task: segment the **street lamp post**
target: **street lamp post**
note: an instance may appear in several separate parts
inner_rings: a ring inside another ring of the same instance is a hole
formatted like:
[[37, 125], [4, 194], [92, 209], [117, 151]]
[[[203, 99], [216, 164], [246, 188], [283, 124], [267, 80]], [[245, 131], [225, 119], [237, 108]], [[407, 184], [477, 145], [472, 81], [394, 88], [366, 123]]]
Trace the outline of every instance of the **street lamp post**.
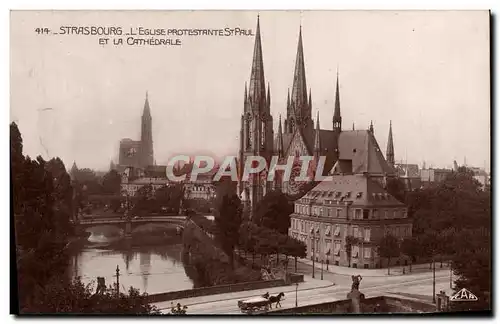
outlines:
[[434, 256], [432, 260], [433, 270], [433, 301], [434, 305], [436, 303], [435, 294], [435, 283], [436, 285], [435, 278], [435, 263]]
[[452, 288], [452, 263], [450, 260], [449, 264], [450, 270], [450, 288]]
[[[313, 253], [312, 259], [313, 257], [312, 270], [313, 270], [312, 273], [312, 278], [315, 278], [315, 250], [313, 246], [312, 251], [312, 255]], [[314, 240], [313, 243], [314, 245]]]
[[296, 284], [296, 294], [295, 307], [298, 307], [298, 285], [299, 285], [297, 281]]
[[117, 264], [116, 272], [117, 282], [116, 284], [117, 288], [116, 287], [117, 291], [117, 297], [119, 297], [119, 280], [120, 272], [119, 267]]
[[321, 261], [321, 280], [323, 280], [323, 258]]

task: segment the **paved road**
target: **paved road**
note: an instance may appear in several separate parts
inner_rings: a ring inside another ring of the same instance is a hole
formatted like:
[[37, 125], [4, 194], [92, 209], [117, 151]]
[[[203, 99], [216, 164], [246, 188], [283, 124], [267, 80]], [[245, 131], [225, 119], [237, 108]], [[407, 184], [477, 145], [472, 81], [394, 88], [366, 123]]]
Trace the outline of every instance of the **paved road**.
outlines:
[[[268, 291], [272, 294], [276, 294], [281, 291], [285, 292], [285, 299], [281, 303], [282, 307], [287, 308], [295, 306], [295, 287], [291, 286], [279, 287], [266, 290], [257, 290], [245, 292], [223, 294], [212, 296], [193, 298], [174, 301], [188, 306], [188, 314], [241, 314], [237, 304], [237, 300], [247, 299], [253, 296], [258, 296]], [[432, 276], [428, 273], [403, 276], [391, 277], [375, 277], [363, 278], [361, 285], [361, 291], [365, 294], [367, 298], [382, 295], [385, 293], [396, 293], [401, 292], [428, 295], [432, 296]], [[343, 284], [298, 291], [297, 298], [299, 305], [314, 304], [344, 299], [350, 290], [350, 286], [352, 282], [349, 277], [348, 281], [342, 280]], [[436, 271], [436, 292], [442, 290], [449, 291], [449, 276], [446, 270]], [[155, 304], [165, 313], [169, 313], [170, 301]]]

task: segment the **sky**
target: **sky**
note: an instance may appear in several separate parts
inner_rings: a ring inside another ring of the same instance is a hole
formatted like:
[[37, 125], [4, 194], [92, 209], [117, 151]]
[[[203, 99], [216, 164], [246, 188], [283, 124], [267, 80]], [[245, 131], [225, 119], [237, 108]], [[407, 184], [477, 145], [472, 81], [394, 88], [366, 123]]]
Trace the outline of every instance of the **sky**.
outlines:
[[61, 26], [100, 26], [130, 28], [182, 29], [187, 28], [215, 29], [240, 27], [255, 34], [257, 14], [260, 18], [265, 77], [271, 88], [271, 113], [274, 118], [276, 133], [279, 114], [286, 116], [287, 91], [292, 85], [299, 29], [302, 24], [307, 86], [312, 91], [313, 117], [319, 111], [321, 129], [332, 129], [336, 73], [339, 73], [341, 111], [344, 129], [367, 129], [372, 119], [377, 140], [384, 153], [386, 148], [390, 121], [392, 122], [396, 160], [438, 167], [450, 167], [454, 160], [474, 166], [490, 168], [490, 106], [489, 15], [486, 11], [146, 11], [27, 11], [11, 13], [11, 120], [17, 123], [22, 134], [25, 154], [47, 158], [59, 156], [69, 169], [74, 160], [80, 166], [106, 171], [111, 160], [117, 163], [119, 142], [123, 138], [139, 139], [141, 116], [147, 91], [153, 120], [153, 138], [156, 164], [165, 164], [171, 156], [178, 154], [206, 154], [218, 157], [237, 154], [245, 81], [249, 83], [254, 41], [253, 36], [171, 36], [181, 40], [181, 46], [99, 45], [100, 36], [40, 34], [35, 28], [45, 28], [58, 32]]

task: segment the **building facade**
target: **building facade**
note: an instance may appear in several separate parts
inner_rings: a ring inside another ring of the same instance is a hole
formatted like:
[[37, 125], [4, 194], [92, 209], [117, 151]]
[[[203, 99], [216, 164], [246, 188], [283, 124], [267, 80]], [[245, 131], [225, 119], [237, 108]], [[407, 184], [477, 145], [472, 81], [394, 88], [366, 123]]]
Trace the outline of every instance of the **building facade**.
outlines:
[[116, 169], [120, 172], [124, 170], [128, 167], [140, 168], [145, 169], [149, 166], [154, 165], [153, 141], [152, 134], [152, 119], [149, 102], [148, 96], [147, 92], [141, 120], [141, 138], [138, 142], [129, 138], [122, 139], [120, 142], [118, 166], [111, 162], [110, 168]]
[[[381, 260], [377, 252], [377, 243], [387, 232], [400, 239], [412, 236], [412, 221], [408, 219], [406, 206], [387, 193], [381, 185], [365, 174], [338, 174], [333, 176], [333, 181], [323, 181], [295, 203], [294, 212], [291, 216], [291, 225], [288, 235], [306, 243], [308, 258], [313, 258], [317, 261], [340, 266], [350, 266], [356, 268], [378, 268], [387, 265], [387, 260]], [[352, 236], [358, 239], [358, 243], [352, 246], [350, 260], [346, 250], [346, 236]], [[394, 258], [390, 263], [397, 264], [401, 260]]]
[[[392, 137], [392, 123], [389, 132], [389, 141], [386, 154], [393, 164], [387, 163], [375, 138], [373, 124], [367, 130], [346, 130], [342, 128], [339, 82], [338, 73], [335, 86], [335, 100], [333, 108], [332, 129], [319, 129], [319, 112], [316, 118], [316, 128], [312, 116], [314, 104], [311, 92], [307, 87], [306, 73], [301, 26], [299, 30], [297, 50], [292, 89], [286, 100], [286, 116], [282, 125], [280, 115], [276, 137], [274, 136], [271, 109], [271, 93], [269, 83], [266, 88], [263, 53], [261, 42], [260, 22], [258, 18], [249, 87], [245, 83], [243, 106], [243, 113], [241, 117], [240, 142], [238, 168], [241, 175], [247, 156], [263, 156], [269, 166], [272, 155], [280, 157], [279, 164], [285, 164], [289, 156], [314, 156], [317, 163], [320, 156], [326, 156], [323, 174], [327, 174], [339, 160], [349, 160], [352, 167], [351, 173], [368, 173], [373, 180], [383, 184], [385, 178], [397, 176], [394, 167], [394, 147]], [[296, 164], [293, 169], [291, 180], [285, 181], [277, 174], [274, 182], [269, 183], [266, 176], [268, 170], [264, 170], [262, 174], [251, 178], [247, 181], [239, 181], [237, 192], [252, 214], [258, 203], [269, 189], [279, 189], [290, 195], [299, 195], [305, 192], [311, 183], [294, 181], [294, 176], [300, 172], [300, 165]], [[312, 163], [311, 174], [316, 172], [316, 163]]]

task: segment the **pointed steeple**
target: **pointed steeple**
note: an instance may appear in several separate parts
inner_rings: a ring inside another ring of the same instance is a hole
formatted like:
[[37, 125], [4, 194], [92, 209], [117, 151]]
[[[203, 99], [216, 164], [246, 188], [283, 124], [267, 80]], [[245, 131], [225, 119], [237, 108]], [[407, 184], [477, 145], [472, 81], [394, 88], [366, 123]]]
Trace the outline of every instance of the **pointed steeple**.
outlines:
[[148, 166], [153, 164], [154, 159], [153, 150], [152, 123], [152, 118], [150, 110], [149, 100], [148, 96], [148, 92], [146, 90], [146, 96], [145, 101], [142, 118], [141, 129], [141, 138], [139, 162], [140, 166], [144, 168]]
[[72, 180], [76, 180], [76, 175], [78, 171], [77, 164], [76, 166], [76, 161], [74, 161], [74, 162], [69, 173], [71, 181]]
[[319, 110], [317, 113], [316, 128], [315, 135], [314, 148], [316, 155], [319, 155], [320, 151], [321, 152], [320, 133], [319, 114]]
[[370, 125], [369, 130], [373, 135], [374, 133], [373, 121], [371, 121]]
[[264, 107], [260, 107], [264, 103], [266, 95], [265, 82], [263, 60], [261, 40], [260, 31], [260, 18], [258, 17], [257, 21], [257, 25], [253, 57], [251, 73], [249, 91], [248, 97], [251, 102], [252, 109], [259, 110]]
[[279, 117], [278, 134], [277, 152], [280, 159], [281, 158], [284, 156], [283, 134], [282, 129], [281, 118], [281, 114]]
[[143, 112], [143, 117], [147, 117], [151, 118], [151, 114], [150, 109], [148, 97], [148, 91], [146, 91], [146, 95], [145, 100]]
[[291, 102], [295, 110], [295, 114], [299, 117], [303, 117], [310, 116], [310, 112], [306, 111], [308, 103], [307, 100], [307, 89], [305, 72], [305, 68], [302, 37], [301, 26], [299, 32], [299, 36], [297, 52], [296, 56], [294, 76], [293, 83], [292, 91]]
[[387, 162], [392, 166], [394, 166], [395, 162], [394, 157], [394, 146], [393, 142], [392, 125], [392, 121], [390, 121], [390, 125], [388, 141], [387, 145], [386, 158]]
[[244, 104], [246, 104], [248, 96], [247, 91], [247, 82], [245, 82], [245, 86], [244, 97]]
[[336, 131], [341, 131], [341, 127], [342, 119], [340, 111], [340, 101], [339, 84], [339, 80], [338, 69], [337, 72], [336, 86], [335, 103], [334, 109], [333, 124], [333, 130]]
[[312, 112], [312, 103], [311, 88], [309, 91], [309, 108]]
[[271, 100], [270, 89], [269, 81], [268, 83], [267, 92], [267, 99], [266, 99], [268, 111], [270, 111], [270, 104]]

